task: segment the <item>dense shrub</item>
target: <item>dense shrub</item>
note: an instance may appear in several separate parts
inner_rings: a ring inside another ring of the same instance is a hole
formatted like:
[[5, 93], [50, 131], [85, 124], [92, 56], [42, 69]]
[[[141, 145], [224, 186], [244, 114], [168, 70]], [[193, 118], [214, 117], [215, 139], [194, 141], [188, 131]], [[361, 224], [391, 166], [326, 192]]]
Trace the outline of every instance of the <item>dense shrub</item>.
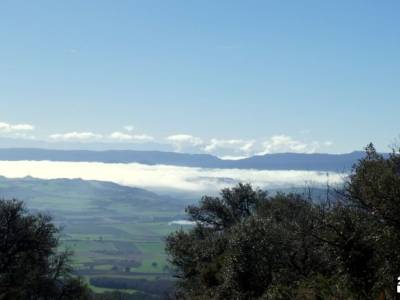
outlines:
[[304, 195], [286, 194], [270, 195], [247, 184], [241, 184], [231, 189], [223, 189], [220, 197], [203, 197], [198, 206], [190, 206], [187, 210], [190, 219], [196, 222], [196, 226], [188, 231], [180, 230], [168, 236], [166, 248], [178, 279], [175, 298], [184, 299], [379, 299], [396, 299], [396, 280], [400, 273], [400, 155], [394, 151], [389, 157], [380, 156], [370, 144], [366, 149], [366, 156], [356, 164], [343, 188], [328, 195], [324, 202], [316, 202]]
[[72, 270], [69, 264], [70, 252], [58, 252], [59, 241], [58, 236], [58, 230], [53, 224], [49, 216], [40, 214], [34, 215], [27, 212], [22, 202], [15, 200], [0, 200], [0, 299], [26, 300], [33, 299], [89, 299], [89, 291], [79, 278], [74, 278], [71, 274]]

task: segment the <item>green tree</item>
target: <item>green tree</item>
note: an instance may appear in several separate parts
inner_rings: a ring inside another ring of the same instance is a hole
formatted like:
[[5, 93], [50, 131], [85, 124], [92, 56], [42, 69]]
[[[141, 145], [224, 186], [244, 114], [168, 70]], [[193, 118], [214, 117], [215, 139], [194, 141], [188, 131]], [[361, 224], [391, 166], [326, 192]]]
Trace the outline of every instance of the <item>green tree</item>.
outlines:
[[365, 157], [356, 163], [343, 188], [329, 195], [329, 201], [315, 201], [303, 195], [277, 193], [273, 196], [243, 183], [231, 189], [224, 189], [219, 197], [203, 197], [198, 206], [190, 206], [187, 210], [188, 215], [197, 225], [190, 230], [178, 231], [168, 236], [166, 249], [178, 280], [177, 289], [177, 298], [182, 299], [366, 299], [397, 299], [396, 288], [400, 268], [400, 154], [395, 151], [387, 156], [379, 155], [371, 144], [366, 149]]
[[368, 283], [375, 294], [385, 294], [388, 299], [393, 299], [397, 297], [395, 288], [397, 284], [397, 278], [400, 274], [400, 157], [399, 152], [395, 150], [387, 156], [377, 153], [375, 147], [371, 144], [366, 147], [366, 156], [355, 165], [346, 185], [343, 194], [345, 204], [353, 211], [357, 211], [358, 219], [353, 222], [359, 229], [359, 254], [368, 255], [369, 259], [364, 258], [363, 268], [366, 276], [362, 277], [363, 281]]
[[89, 291], [79, 278], [74, 278], [71, 274], [72, 269], [69, 264], [70, 252], [58, 252], [59, 241], [58, 236], [58, 230], [53, 224], [49, 216], [41, 214], [34, 215], [27, 212], [22, 202], [15, 200], [0, 200], [0, 299], [22, 299], [26, 300], [33, 299], [89, 299]]
[[296, 290], [302, 280], [319, 273], [326, 275], [332, 274], [328, 260], [323, 251], [323, 243], [312, 235], [318, 222], [313, 216], [317, 211], [313, 205], [299, 196], [279, 194], [271, 197], [261, 190], [254, 190], [249, 184], [241, 184], [231, 189], [224, 189], [219, 197], [203, 197], [198, 207], [191, 206], [187, 210], [192, 220], [197, 222], [196, 227], [189, 231], [178, 231], [167, 238], [167, 251], [170, 255], [172, 264], [176, 267], [176, 275], [180, 278], [177, 297], [187, 299], [253, 299], [270, 296], [272, 290], [276, 296], [279, 292], [284, 299], [292, 292], [288, 289]]

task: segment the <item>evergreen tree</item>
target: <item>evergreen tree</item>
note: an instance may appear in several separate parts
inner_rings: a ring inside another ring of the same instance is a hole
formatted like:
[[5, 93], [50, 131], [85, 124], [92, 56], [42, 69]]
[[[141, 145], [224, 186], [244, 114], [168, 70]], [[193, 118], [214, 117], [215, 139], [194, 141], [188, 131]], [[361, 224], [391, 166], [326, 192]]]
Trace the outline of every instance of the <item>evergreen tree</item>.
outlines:
[[49, 216], [41, 214], [36, 215], [28, 213], [22, 202], [15, 200], [0, 200], [0, 299], [26, 300], [35, 299], [89, 299], [89, 291], [79, 278], [74, 278], [71, 274], [72, 269], [69, 264], [70, 252], [58, 252], [59, 241], [58, 236], [59, 231], [51, 221]]

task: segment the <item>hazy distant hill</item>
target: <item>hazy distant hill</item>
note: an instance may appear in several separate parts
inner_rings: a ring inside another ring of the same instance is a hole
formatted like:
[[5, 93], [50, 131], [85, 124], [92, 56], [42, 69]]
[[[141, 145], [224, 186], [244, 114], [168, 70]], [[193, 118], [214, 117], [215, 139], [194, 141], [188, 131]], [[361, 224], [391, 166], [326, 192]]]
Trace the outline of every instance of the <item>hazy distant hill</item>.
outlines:
[[363, 156], [363, 152], [354, 152], [346, 154], [301, 154], [293, 153], [271, 154], [260, 156], [254, 156], [249, 158], [238, 160], [223, 160], [211, 155], [203, 154], [191, 154], [171, 152], [151, 151], [118, 150], [100, 151], [76, 150], [60, 150], [29, 148], [8, 148], [4, 149], [0, 149], [0, 160], [40, 160], [90, 162], [119, 163], [132, 163], [134, 162], [151, 165], [161, 164], [168, 165], [208, 168], [232, 168], [247, 169], [270, 170], [305, 170], [328, 171], [342, 171], [349, 170], [355, 162]]
[[311, 154], [289, 153], [270, 154], [262, 156], [254, 156], [246, 159], [229, 162], [237, 168], [269, 169], [272, 170], [304, 170], [327, 171], [338, 171], [340, 172], [348, 170], [360, 159], [364, 156], [364, 152], [356, 151], [346, 154]]
[[182, 211], [185, 205], [182, 200], [177, 200], [168, 196], [163, 196], [143, 189], [124, 186], [109, 182], [75, 179], [59, 179], [45, 180], [29, 177], [13, 179], [2, 177], [0, 175], [0, 198], [15, 198], [25, 201], [27, 205], [30, 209], [46, 210], [57, 212], [67, 212], [79, 214], [86, 212], [107, 215], [119, 214], [121, 216], [125, 215], [129, 210], [129, 215], [141, 215], [149, 211]]

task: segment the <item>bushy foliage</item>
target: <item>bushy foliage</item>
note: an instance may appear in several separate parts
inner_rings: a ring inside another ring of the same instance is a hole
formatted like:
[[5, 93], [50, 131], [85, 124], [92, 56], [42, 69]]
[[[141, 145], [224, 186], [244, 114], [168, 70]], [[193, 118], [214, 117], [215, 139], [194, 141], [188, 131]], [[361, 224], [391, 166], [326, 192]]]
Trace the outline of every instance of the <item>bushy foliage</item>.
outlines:
[[400, 272], [400, 155], [394, 152], [388, 157], [380, 156], [370, 144], [366, 149], [366, 156], [356, 164], [343, 189], [337, 191], [323, 202], [316, 202], [303, 195], [287, 194], [270, 195], [247, 184], [241, 184], [231, 189], [223, 189], [220, 197], [203, 197], [198, 206], [188, 206], [187, 213], [197, 226], [187, 231], [181, 230], [168, 236], [166, 249], [178, 278], [176, 298], [181, 299], [379, 299], [396, 299], [396, 280]]
[[34, 215], [27, 212], [22, 202], [15, 200], [0, 200], [0, 299], [26, 300], [33, 299], [89, 299], [89, 293], [86, 287], [79, 278], [73, 278], [69, 262], [70, 252], [57, 252], [58, 244], [58, 230], [53, 224], [49, 216], [40, 214]]

